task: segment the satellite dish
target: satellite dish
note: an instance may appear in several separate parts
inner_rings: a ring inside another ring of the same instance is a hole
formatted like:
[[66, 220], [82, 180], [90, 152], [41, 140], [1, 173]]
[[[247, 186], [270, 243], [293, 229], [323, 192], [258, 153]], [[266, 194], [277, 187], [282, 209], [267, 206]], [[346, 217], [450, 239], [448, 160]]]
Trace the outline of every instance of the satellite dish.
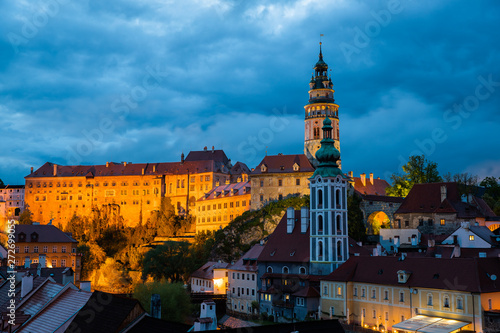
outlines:
[[497, 278], [497, 276], [493, 274], [494, 275], [490, 275], [492, 276], [490, 277], [492, 281], [495, 281]]

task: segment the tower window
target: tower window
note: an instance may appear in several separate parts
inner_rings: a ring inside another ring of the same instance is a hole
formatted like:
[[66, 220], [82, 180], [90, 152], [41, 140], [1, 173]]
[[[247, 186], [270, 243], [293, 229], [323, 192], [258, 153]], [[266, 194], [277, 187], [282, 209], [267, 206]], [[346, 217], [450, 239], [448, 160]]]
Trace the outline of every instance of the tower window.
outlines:
[[313, 130], [313, 138], [315, 139], [319, 139], [320, 137], [320, 131], [319, 127], [314, 127]]

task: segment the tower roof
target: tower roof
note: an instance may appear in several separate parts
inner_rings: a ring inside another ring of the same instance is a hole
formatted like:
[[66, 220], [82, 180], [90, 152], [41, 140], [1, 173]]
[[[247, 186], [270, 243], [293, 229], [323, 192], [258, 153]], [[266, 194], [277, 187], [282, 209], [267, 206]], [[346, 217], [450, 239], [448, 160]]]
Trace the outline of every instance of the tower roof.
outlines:
[[340, 152], [336, 149], [334, 145], [334, 141], [331, 137], [331, 129], [332, 131], [331, 121], [327, 116], [323, 122], [323, 138], [321, 141], [321, 148], [316, 152], [315, 156], [319, 164], [312, 177], [313, 179], [316, 175], [320, 175], [323, 177], [335, 177], [339, 175], [345, 177], [340, 169], [337, 164], [337, 162], [340, 158]]

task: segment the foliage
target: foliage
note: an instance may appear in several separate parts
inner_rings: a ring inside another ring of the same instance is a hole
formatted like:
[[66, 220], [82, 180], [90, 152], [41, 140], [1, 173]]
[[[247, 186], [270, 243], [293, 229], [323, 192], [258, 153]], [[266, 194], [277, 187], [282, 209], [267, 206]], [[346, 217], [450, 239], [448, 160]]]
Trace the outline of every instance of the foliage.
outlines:
[[4, 181], [3, 183], [2, 179], [0, 179], [0, 186], [5, 186]]
[[366, 234], [367, 230], [363, 220], [363, 213], [360, 207], [362, 200], [357, 194], [353, 193], [353, 195], [348, 196], [347, 202], [348, 210], [348, 228], [349, 236], [358, 242], [360, 241], [364, 242], [366, 238]]
[[494, 177], [487, 177], [481, 181], [480, 186], [483, 186], [486, 190], [486, 191], [482, 198], [489, 206], [494, 212], [498, 216], [500, 216], [500, 176], [498, 179]]
[[101, 265], [105, 262], [106, 258], [106, 253], [97, 244], [92, 242], [89, 242], [82, 245], [78, 246], [77, 251], [78, 253], [82, 253], [82, 264], [81, 262], [82, 267], [81, 274], [82, 276], [81, 280], [88, 279], [93, 271], [99, 269]]
[[26, 207], [24, 211], [20, 214], [19, 219], [19, 224], [23, 224], [27, 225], [28, 224], [32, 224], [32, 214], [28, 207]]
[[459, 196], [465, 195], [467, 199], [467, 202], [469, 202], [469, 195], [476, 195], [479, 189], [477, 185], [478, 185], [478, 177], [469, 173], [465, 172], [466, 173], [460, 173], [452, 175], [449, 172], [443, 176], [444, 181], [449, 182], [456, 182], [458, 185]]
[[152, 294], [159, 294], [161, 302], [161, 319], [170, 321], [183, 322], [185, 321], [191, 312], [192, 308], [189, 296], [187, 292], [181, 283], [168, 283], [164, 281], [157, 281], [136, 285], [133, 293], [133, 297], [139, 300], [142, 305], [147, 312], [150, 313], [151, 297]]
[[174, 282], [186, 281], [190, 273], [186, 268], [190, 266], [188, 261], [189, 251], [189, 243], [185, 242], [175, 242], [171, 241], [155, 248], [146, 253], [143, 262], [143, 277], [150, 275], [156, 280], [166, 279], [167, 281]]
[[437, 169], [437, 163], [427, 160], [424, 155], [417, 156], [417, 154], [409, 157], [408, 163], [402, 167], [404, 173], [402, 175], [398, 174], [393, 174], [391, 177], [392, 185], [386, 189], [386, 195], [393, 196], [406, 197], [414, 184], [440, 182], [442, 179]]
[[129, 283], [128, 279], [123, 269], [122, 265], [112, 258], [106, 258], [105, 262], [98, 269], [93, 271], [93, 278], [91, 279], [94, 285], [98, 288], [100, 287], [103, 288], [118, 290], [123, 290]]

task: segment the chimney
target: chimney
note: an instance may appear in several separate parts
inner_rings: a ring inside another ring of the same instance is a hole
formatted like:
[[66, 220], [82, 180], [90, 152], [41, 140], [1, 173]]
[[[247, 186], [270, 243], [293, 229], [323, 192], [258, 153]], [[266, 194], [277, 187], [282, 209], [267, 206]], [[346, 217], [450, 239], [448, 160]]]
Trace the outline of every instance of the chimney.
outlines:
[[400, 236], [398, 235], [396, 236], [394, 236], [394, 246], [395, 248], [399, 248], [400, 246]]
[[41, 268], [46, 268], [46, 255], [44, 254], [39, 254], [39, 263]]
[[153, 173], [156, 173], [156, 165], [153, 165]]
[[292, 207], [288, 207], [287, 210], [287, 233], [290, 234], [292, 233], [295, 225], [295, 209]]
[[226, 186], [227, 185], [230, 184], [230, 180], [228, 177], [225, 181]]
[[216, 187], [220, 186], [220, 182], [218, 181], [217, 180], [215, 185]]
[[417, 246], [418, 244], [418, 239], [416, 235], [412, 235], [411, 238], [411, 245], [413, 246]]
[[21, 294], [21, 298], [25, 297], [33, 288], [33, 274], [32, 276], [29, 272], [25, 272], [27, 273], [22, 277]]
[[443, 202], [447, 197], [447, 189], [446, 185], [442, 185], [441, 188], [441, 202]]
[[127, 166], [127, 162], [122, 162], [124, 166]]
[[207, 146], [205, 146], [204, 149], [205, 153], [207, 150]]
[[91, 292], [91, 281], [80, 281], [80, 289], [83, 291]]
[[31, 175], [33, 173], [33, 169], [35, 168], [31, 167]]
[[451, 258], [459, 258], [461, 255], [461, 249], [459, 245], [457, 243], [454, 247], [453, 252], [451, 256]]
[[184, 162], [184, 158], [185, 158], [183, 153], [181, 153], [181, 164], [185, 163]]
[[26, 257], [25, 258], [25, 262], [24, 267], [29, 269], [30, 267], [30, 257], [28, 256]]
[[106, 168], [110, 167], [109, 166], [109, 162], [106, 162]]
[[373, 173], [370, 173], [369, 176], [370, 180], [370, 184], [373, 185], [374, 183]]
[[306, 233], [309, 225], [309, 208], [307, 207], [301, 207], [301, 233]]
[[349, 177], [352, 178], [353, 178], [353, 171], [349, 171], [348, 174]]
[[53, 176], [57, 176], [57, 164], [54, 164], [53, 167]]
[[214, 146], [212, 146], [212, 153], [214, 153], [215, 149], [214, 151]]
[[151, 313], [151, 317], [159, 319], [161, 319], [161, 303], [160, 294], [152, 294], [151, 297], [151, 307], [150, 305]]
[[145, 168], [142, 168], [142, 175], [146, 174], [145, 173]]
[[363, 173], [360, 175], [360, 179], [364, 187], [365, 185], [366, 187], [366, 175], [367, 174]]

